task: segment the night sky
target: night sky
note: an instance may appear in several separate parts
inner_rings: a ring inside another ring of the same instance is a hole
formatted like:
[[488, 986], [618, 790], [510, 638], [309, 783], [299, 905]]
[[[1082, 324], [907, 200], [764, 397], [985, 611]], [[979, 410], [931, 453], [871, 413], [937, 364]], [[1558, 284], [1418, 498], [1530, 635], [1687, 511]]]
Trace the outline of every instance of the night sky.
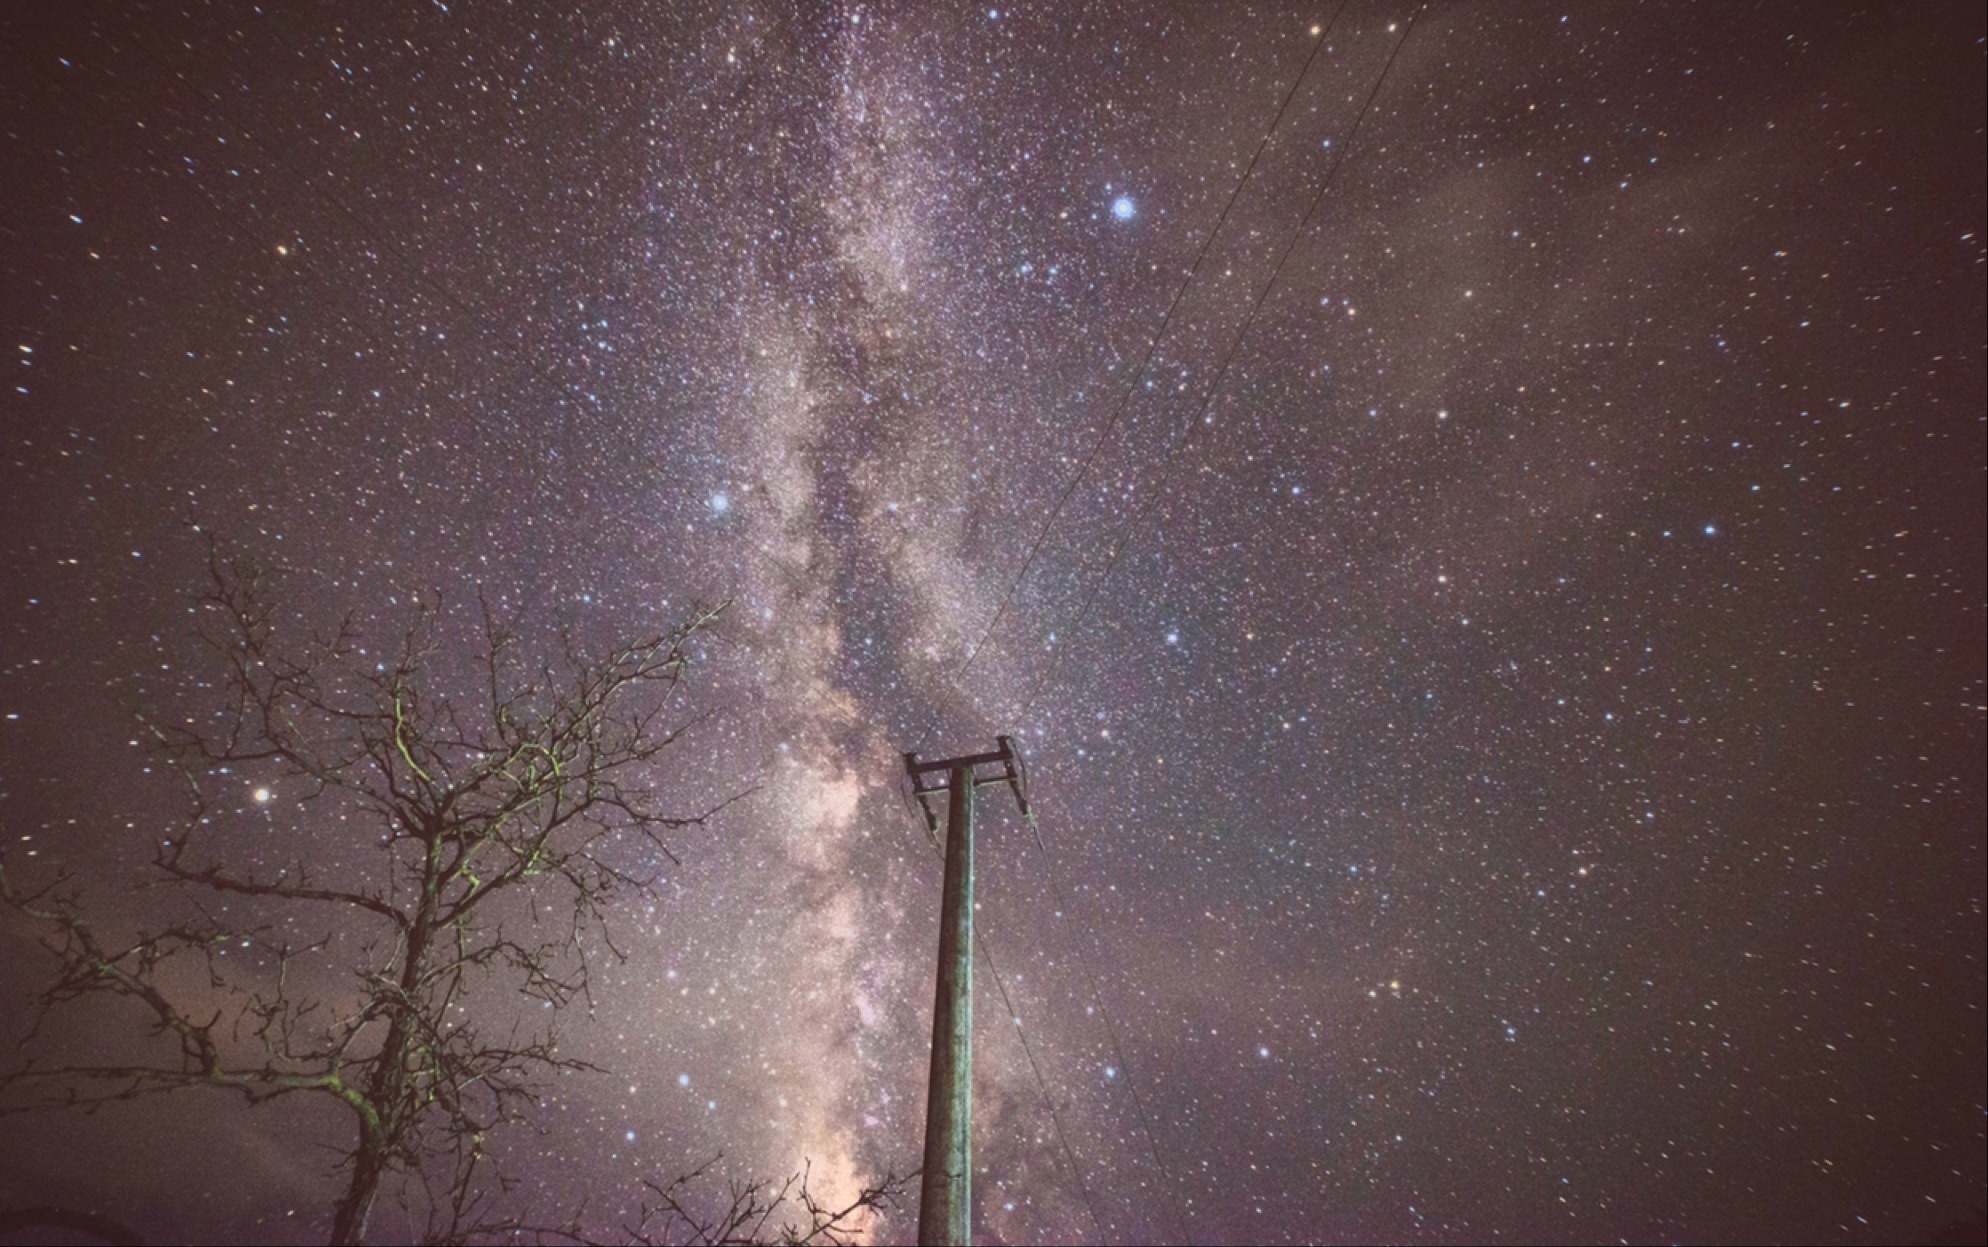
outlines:
[[[1977, 5], [1350, 4], [1302, 6], [598, 4], [575, 16], [493, 5], [11, 6], [0, 24], [0, 293], [12, 379], [0, 395], [0, 813], [11, 870], [79, 869], [97, 912], [140, 924], [180, 900], [134, 886], [177, 796], [134, 740], [134, 711], [202, 704], [187, 601], [204, 567], [192, 520], [280, 568], [297, 619], [392, 621], [427, 590], [604, 642], [731, 601], [702, 648], [691, 705], [712, 712], [654, 779], [685, 811], [757, 789], [675, 845], [683, 867], [617, 919], [628, 961], [602, 971], [569, 1043], [614, 1073], [556, 1080], [535, 1124], [502, 1145], [532, 1207], [612, 1231], [650, 1177], [723, 1153], [729, 1177], [813, 1169], [829, 1193], [920, 1160], [940, 863], [899, 792], [904, 749], [938, 757], [1022, 741], [1045, 853], [1000, 788], [983, 799], [978, 1028], [976, 1231], [982, 1242], [1900, 1241], [1973, 1216], [1984, 1185], [1984, 19]], [[162, 1238], [322, 1240], [347, 1123], [310, 1105], [261, 1111], [202, 1091], [96, 1115], [8, 1118], [0, 1132], [0, 1201], [94, 1208]], [[236, 819], [261, 821], [269, 861], [349, 862], [366, 834], [244, 789]], [[10, 1030], [52, 965], [16, 917], [0, 925], [0, 1013]], [[383, 1204], [375, 1239], [413, 1232]], [[915, 1208], [875, 1228], [905, 1242]]]

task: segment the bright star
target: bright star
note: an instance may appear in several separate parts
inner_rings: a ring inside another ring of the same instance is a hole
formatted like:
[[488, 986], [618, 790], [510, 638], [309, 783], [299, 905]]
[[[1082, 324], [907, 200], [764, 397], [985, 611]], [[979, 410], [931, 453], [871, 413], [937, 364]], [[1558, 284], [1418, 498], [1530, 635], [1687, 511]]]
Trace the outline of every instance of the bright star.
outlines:
[[1129, 221], [1136, 215], [1136, 206], [1132, 198], [1128, 196], [1120, 196], [1113, 201], [1111, 211], [1114, 218], [1120, 221]]

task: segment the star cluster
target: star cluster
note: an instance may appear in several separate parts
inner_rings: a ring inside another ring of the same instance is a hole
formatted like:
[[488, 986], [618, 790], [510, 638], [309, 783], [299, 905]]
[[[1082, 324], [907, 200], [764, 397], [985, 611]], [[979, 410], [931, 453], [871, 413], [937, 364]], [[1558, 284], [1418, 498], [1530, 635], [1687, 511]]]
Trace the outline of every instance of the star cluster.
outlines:
[[[1779, 1240], [1893, 1243], [1975, 1216], [1984, 1176], [1984, 21], [1972, 8], [1456, 6], [1353, 0], [1316, 6], [613, 4], [560, 13], [445, 5], [42, 9], [1, 19], [7, 457], [0, 465], [0, 805], [11, 868], [65, 862], [133, 924], [168, 900], [130, 888], [173, 795], [133, 740], [132, 709], [201, 702], [185, 597], [201, 572], [190, 519], [282, 566], [298, 618], [392, 617], [417, 593], [489, 602], [544, 638], [562, 627], [598, 644], [727, 601], [700, 654], [695, 702], [713, 712], [655, 781], [687, 810], [739, 798], [682, 842], [660, 896], [619, 916], [621, 947], [568, 1041], [610, 1073], [549, 1087], [535, 1137], [504, 1144], [540, 1208], [588, 1207], [608, 1233], [649, 1178], [723, 1154], [729, 1175], [812, 1174], [833, 1195], [919, 1162], [940, 869], [898, 790], [901, 760], [1022, 742], [1038, 826], [983, 795], [975, 1227], [987, 1242]], [[163, 1237], [322, 1239], [329, 1123], [192, 1096], [5, 1132], [0, 1202], [96, 1207]], [[339, 834], [253, 783], [241, 803], [285, 855], [337, 864]], [[12, 1005], [37, 985], [30, 932], [10, 926], [0, 983]]]

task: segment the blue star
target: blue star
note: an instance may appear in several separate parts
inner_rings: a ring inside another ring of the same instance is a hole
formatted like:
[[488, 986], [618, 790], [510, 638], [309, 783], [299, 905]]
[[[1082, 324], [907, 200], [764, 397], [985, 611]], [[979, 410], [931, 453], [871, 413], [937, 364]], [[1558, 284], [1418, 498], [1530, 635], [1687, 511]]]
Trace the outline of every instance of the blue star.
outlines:
[[1113, 218], [1121, 222], [1130, 220], [1136, 215], [1136, 206], [1132, 198], [1128, 196], [1120, 196], [1112, 202], [1111, 211]]

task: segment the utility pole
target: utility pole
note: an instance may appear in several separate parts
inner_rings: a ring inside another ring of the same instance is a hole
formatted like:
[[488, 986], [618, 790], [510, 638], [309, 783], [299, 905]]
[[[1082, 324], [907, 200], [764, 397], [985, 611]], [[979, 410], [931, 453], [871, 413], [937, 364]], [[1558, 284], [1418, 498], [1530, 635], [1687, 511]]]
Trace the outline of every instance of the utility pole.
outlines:
[[[981, 783], [1009, 783], [1025, 816], [1028, 810], [1018, 755], [1009, 736], [999, 736], [995, 752], [922, 763], [914, 752], [904, 754], [905, 766], [931, 834], [937, 835], [937, 817], [928, 798], [942, 790], [948, 794], [944, 881], [918, 1234], [919, 1247], [967, 1247], [971, 1242], [971, 1045], [974, 882], [973, 845], [973, 789]], [[1001, 773], [982, 778], [975, 773], [978, 766], [999, 764]], [[930, 783], [926, 777], [942, 772], [948, 776], [944, 786]]]

